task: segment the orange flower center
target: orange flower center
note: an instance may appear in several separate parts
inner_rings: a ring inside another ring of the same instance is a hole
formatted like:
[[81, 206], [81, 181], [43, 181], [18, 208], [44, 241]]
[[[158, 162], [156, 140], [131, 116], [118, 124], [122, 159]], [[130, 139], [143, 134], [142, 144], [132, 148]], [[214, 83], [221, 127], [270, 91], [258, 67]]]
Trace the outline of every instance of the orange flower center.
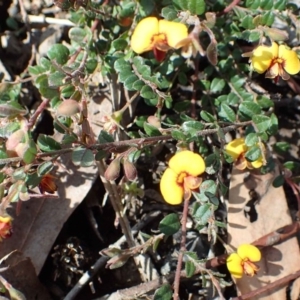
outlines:
[[152, 36], [151, 43], [154, 55], [157, 61], [161, 62], [165, 59], [166, 53], [170, 48], [168, 44], [166, 35], [164, 33], [160, 33]]
[[178, 176], [176, 180], [177, 184], [181, 186], [183, 186], [184, 181], [185, 177], [189, 176], [187, 175], [189, 174], [185, 172], [181, 172]]
[[242, 261], [242, 266], [245, 274], [252, 277], [252, 275], [253, 277], [255, 273], [256, 274], [259, 269], [259, 267], [252, 262], [247, 258]]
[[168, 51], [169, 47], [167, 42], [167, 38], [165, 34], [164, 33], [160, 33], [152, 36], [151, 43], [153, 46], [153, 47], [158, 49], [162, 51]]

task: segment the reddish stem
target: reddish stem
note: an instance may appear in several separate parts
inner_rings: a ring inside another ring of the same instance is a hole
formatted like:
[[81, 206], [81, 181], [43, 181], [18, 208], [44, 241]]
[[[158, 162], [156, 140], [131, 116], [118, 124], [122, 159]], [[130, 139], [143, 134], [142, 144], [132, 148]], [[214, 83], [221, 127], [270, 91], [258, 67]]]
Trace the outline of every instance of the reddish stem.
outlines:
[[220, 16], [226, 14], [234, 8], [240, 1], [241, 0], [233, 0], [223, 11], [217, 14], [217, 16]]
[[[245, 294], [231, 299], [234, 300], [243, 300], [252, 298], [253, 299], [255, 297], [275, 288], [279, 288], [278, 287], [286, 284], [292, 280], [296, 279], [296, 278], [300, 277], [300, 270], [297, 272], [286, 276], [258, 289]], [[259, 299], [257, 298], [255, 298], [255, 299]]]
[[182, 264], [184, 253], [186, 249], [186, 227], [188, 212], [189, 204], [189, 200], [184, 200], [184, 205], [181, 223], [182, 227], [181, 228], [182, 232], [180, 250], [178, 256], [178, 260], [177, 265], [174, 282], [174, 289], [173, 300], [178, 300], [179, 298], [179, 291], [181, 272]]

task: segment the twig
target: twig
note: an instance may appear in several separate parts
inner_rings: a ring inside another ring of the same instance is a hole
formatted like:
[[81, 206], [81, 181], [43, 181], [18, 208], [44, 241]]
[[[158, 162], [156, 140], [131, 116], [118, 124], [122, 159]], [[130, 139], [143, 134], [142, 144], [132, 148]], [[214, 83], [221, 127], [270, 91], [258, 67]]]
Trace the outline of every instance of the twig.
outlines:
[[256, 297], [261, 294], [278, 287], [284, 285], [292, 280], [296, 279], [296, 278], [300, 277], [300, 270], [292, 274], [286, 276], [277, 280], [258, 289], [250, 292], [246, 294], [236, 297], [232, 298], [232, 300], [243, 300], [252, 298]]
[[72, 27], [76, 25], [72, 22], [66, 19], [59, 19], [48, 17], [42, 16], [28, 15], [28, 19], [31, 24], [34, 23], [43, 24], [48, 25], [46, 24], [51, 24], [64, 26], [68, 26]]
[[103, 182], [105, 188], [109, 195], [111, 202], [112, 205], [122, 229], [124, 235], [125, 235], [127, 243], [128, 243], [129, 247], [134, 247], [135, 245], [129, 224], [127, 217], [123, 214], [124, 209], [118, 192], [114, 187], [113, 189], [113, 183], [105, 179], [104, 175], [106, 168], [103, 161], [98, 161], [97, 164], [98, 169], [101, 181]]
[[220, 16], [227, 13], [233, 9], [240, 1], [241, 0], [233, 0], [232, 3], [231, 3], [221, 12], [216, 15], [219, 16]]
[[43, 100], [38, 107], [34, 113], [30, 118], [27, 124], [26, 129], [26, 130], [30, 130], [34, 125], [35, 127], [36, 121], [39, 116], [45, 109], [49, 103], [50, 101], [50, 99], [43, 98]]
[[[121, 148], [125, 146], [132, 147], [132, 146], [139, 147], [146, 144], [146, 145], [162, 141], [172, 140], [173, 139], [172, 135], [168, 134], [170, 135], [166, 135], [151, 137], [132, 139], [112, 142], [100, 144], [95, 144], [88, 147], [89, 149], [94, 150], [113, 150]], [[248, 121], [239, 123], [222, 128], [208, 129], [202, 130], [197, 133], [197, 136], [204, 136], [213, 134], [219, 132], [219, 130], [223, 131], [224, 133], [229, 132], [238, 128], [244, 126], [252, 124], [252, 121]], [[47, 157], [55, 155], [60, 155], [69, 153], [73, 151], [74, 147], [70, 148], [67, 148], [59, 150], [42, 153], [37, 154], [36, 158], [38, 159], [43, 157]], [[18, 157], [14, 157], [12, 158], [8, 158], [0, 159], [0, 165], [12, 162], [22, 161], [22, 158]]]
[[184, 253], [186, 250], [186, 227], [188, 212], [189, 205], [190, 201], [186, 199], [184, 201], [184, 205], [181, 223], [182, 227], [181, 226], [182, 232], [180, 250], [178, 256], [177, 266], [175, 276], [174, 283], [174, 287], [173, 300], [178, 300], [179, 298], [179, 288], [180, 284], [181, 270], [183, 259]]

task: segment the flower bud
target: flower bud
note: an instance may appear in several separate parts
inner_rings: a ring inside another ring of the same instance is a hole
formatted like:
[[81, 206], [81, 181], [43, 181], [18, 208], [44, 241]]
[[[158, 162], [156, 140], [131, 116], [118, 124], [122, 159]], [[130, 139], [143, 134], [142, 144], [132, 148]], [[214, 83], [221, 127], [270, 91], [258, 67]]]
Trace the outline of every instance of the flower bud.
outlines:
[[64, 101], [58, 106], [57, 110], [57, 114], [60, 115], [68, 117], [70, 117], [80, 112], [80, 107], [77, 101], [76, 101], [72, 99], [69, 99]]
[[118, 178], [120, 171], [120, 159], [116, 158], [118, 159], [113, 160], [107, 168], [104, 174], [105, 179], [109, 181], [112, 181]]
[[161, 123], [159, 119], [155, 116], [150, 116], [147, 118], [147, 122], [151, 125], [156, 127], [157, 128], [161, 128]]
[[127, 159], [123, 161], [123, 165], [126, 178], [130, 181], [132, 181], [136, 179], [137, 175], [137, 171], [133, 163], [131, 162]]

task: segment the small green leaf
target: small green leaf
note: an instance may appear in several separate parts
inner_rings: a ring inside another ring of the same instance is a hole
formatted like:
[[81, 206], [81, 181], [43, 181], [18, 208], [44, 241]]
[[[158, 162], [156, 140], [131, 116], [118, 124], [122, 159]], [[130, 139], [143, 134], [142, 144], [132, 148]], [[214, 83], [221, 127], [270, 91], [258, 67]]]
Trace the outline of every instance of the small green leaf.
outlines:
[[200, 194], [196, 194], [198, 199], [201, 201], [208, 201], [209, 199], [205, 194], [205, 192], [210, 192], [212, 194], [216, 194], [217, 188], [217, 187], [216, 183], [212, 180], [207, 180], [203, 181], [200, 187]]
[[176, 130], [172, 130], [171, 133], [173, 139], [181, 141], [185, 141], [186, 140], [186, 136], [182, 131], [175, 129]]
[[197, 210], [194, 215], [195, 219], [197, 219], [197, 223], [200, 225], [205, 225], [209, 222], [208, 221], [212, 216], [214, 211], [213, 206], [211, 203], [207, 203], [202, 205], [197, 209]]
[[258, 96], [257, 98], [257, 102], [260, 107], [264, 109], [267, 109], [271, 107], [274, 107], [274, 102], [269, 98], [265, 96]]
[[285, 9], [286, 9], [286, 0], [274, 0], [276, 1], [272, 1], [274, 6], [274, 9], [277, 10], [281, 11]]
[[47, 152], [59, 150], [61, 149], [61, 145], [56, 141], [52, 138], [46, 135], [42, 134], [41, 133], [38, 137], [37, 144], [39, 147], [41, 151]]
[[267, 11], [264, 15], [263, 13], [262, 20], [262, 24], [260, 25], [271, 26], [272, 26], [274, 22], [275, 18], [275, 16], [272, 11]]
[[63, 65], [68, 61], [69, 55], [70, 54], [69, 49], [65, 46], [61, 44], [55, 44], [48, 50], [47, 54], [50, 59], [51, 60], [55, 60], [58, 64]]
[[212, 122], [212, 123], [216, 121], [215, 117], [211, 114], [210, 113], [203, 110], [200, 113], [201, 118], [205, 121], [208, 122]]
[[254, 29], [255, 27], [255, 25], [253, 21], [253, 17], [250, 15], [246, 15], [241, 21], [241, 26], [246, 29]]
[[254, 145], [256, 146], [251, 147], [246, 153], [245, 155], [246, 159], [252, 162], [258, 160], [261, 156], [261, 151], [259, 146], [258, 145]]
[[261, 38], [262, 34], [261, 31], [257, 30], [246, 30], [242, 33], [242, 37], [241, 38], [249, 42], [253, 42], [257, 41]]
[[[70, 39], [71, 40], [81, 45], [84, 44], [88, 44], [88, 43], [92, 37], [90, 29], [88, 27], [82, 28], [78, 27], [74, 27], [70, 29], [68, 34]], [[88, 41], [87, 39], [88, 37]]]
[[217, 153], [213, 153], [209, 155], [205, 158], [205, 165], [206, 167], [205, 172], [211, 175], [217, 173], [219, 170], [221, 165], [220, 160], [221, 162], [219, 155], [215, 154]]
[[205, 5], [205, 1], [203, 0], [173, 0], [174, 5], [181, 10], [187, 10], [192, 14], [200, 15], [204, 13], [205, 11], [206, 6]]
[[124, 86], [127, 90], [132, 91], [136, 90], [137, 89], [133, 87], [135, 86], [133, 86], [135, 82], [139, 80], [137, 76], [133, 74], [129, 76], [124, 82]]
[[112, 42], [112, 47], [116, 50], [114, 51], [119, 51], [123, 50], [127, 47], [128, 43], [125, 39], [121, 38], [119, 38], [117, 39]]
[[118, 72], [122, 72], [127, 70], [131, 71], [132, 70], [131, 67], [130, 63], [123, 58], [120, 58], [116, 60], [114, 64], [114, 69]]
[[78, 148], [75, 148], [72, 154], [72, 160], [74, 164], [74, 165], [78, 166], [87, 167], [91, 166], [94, 162], [94, 156], [93, 152], [89, 149], [81, 147], [76, 147]]
[[259, 105], [254, 102], [248, 101], [244, 101], [240, 104], [239, 108], [239, 112], [240, 112], [245, 116], [251, 118], [253, 117], [251, 116], [259, 115], [261, 113], [261, 109]]
[[38, 170], [37, 168], [37, 172], [38, 176], [42, 176], [49, 173], [53, 168], [54, 167], [53, 162], [49, 161], [48, 161], [46, 162], [45, 162], [39, 165]]
[[161, 136], [161, 132], [157, 129], [158, 128], [146, 122], [144, 124], [144, 129], [147, 135], [151, 137], [152, 136]]
[[65, 134], [63, 137], [62, 142], [61, 140], [61, 144], [65, 145], [70, 144], [78, 140], [78, 137], [74, 134]]
[[142, 16], [149, 16], [152, 12], [155, 6], [154, 1], [152, 0], [140, 0], [140, 11], [139, 11]]
[[161, 12], [162, 17], [167, 20], [171, 21], [177, 18], [177, 11], [171, 6], [166, 6], [168, 7], [164, 7]]
[[35, 159], [36, 158], [37, 150], [36, 145], [33, 140], [30, 140], [28, 144], [26, 144], [27, 149], [23, 151], [23, 156], [22, 158], [25, 163], [28, 164], [32, 163]]
[[135, 81], [132, 85], [132, 87], [134, 90], [141, 91], [141, 90], [145, 85], [145, 84], [142, 80], [139, 80]]
[[272, 184], [273, 186], [273, 187], [277, 188], [281, 186], [283, 186], [283, 185], [285, 181], [285, 179], [283, 175], [281, 175], [277, 176], [274, 180]]
[[114, 141], [114, 139], [112, 135], [111, 135], [107, 132], [103, 130], [101, 130], [98, 137], [98, 142], [102, 144], [105, 143], [115, 142]]
[[235, 89], [237, 89], [243, 87], [243, 84], [244, 86], [246, 79], [244, 78], [239, 77], [241, 76], [236, 75], [234, 76], [230, 79], [230, 81], [231, 83]]
[[270, 128], [271, 124], [271, 119], [269, 117], [262, 115], [254, 115], [252, 118], [252, 119], [256, 126], [259, 132], [265, 132]]
[[175, 111], [180, 113], [183, 112], [183, 113], [187, 111], [191, 105], [191, 104], [190, 100], [186, 100], [178, 102], [173, 106], [173, 108]]
[[255, 9], [259, 8], [260, 4], [260, 0], [246, 0], [246, 7], [253, 9]]
[[189, 260], [185, 263], [185, 267], [186, 277], [188, 278], [192, 277], [195, 273], [196, 268], [194, 262], [193, 262]]
[[292, 161], [288, 161], [283, 164], [285, 168], [295, 172], [300, 169], [300, 163]]
[[173, 292], [171, 286], [168, 284], [163, 284], [160, 288], [155, 291], [154, 298], [152, 299], [157, 300], [171, 300], [173, 295]]
[[187, 121], [182, 124], [182, 130], [187, 133], [194, 135], [195, 135], [200, 132], [199, 131], [203, 130], [204, 126], [201, 122], [197, 121]]
[[251, 133], [247, 134], [247, 135], [245, 139], [245, 144], [249, 147], [253, 146], [253, 145], [257, 144], [258, 140], [258, 137], [256, 133]]
[[269, 10], [273, 8], [273, 3], [275, 2], [268, 0], [261, 0], [260, 7], [265, 10]]
[[220, 206], [219, 205], [219, 199], [215, 196], [216, 195], [209, 192], [205, 192], [205, 196], [207, 196], [209, 200], [209, 202], [215, 206], [216, 207]]
[[268, 132], [271, 135], [275, 135], [278, 131], [278, 121], [277, 117], [273, 112], [271, 115], [271, 124], [269, 129]]
[[132, 74], [133, 76], [133, 73], [131, 69], [124, 69], [126, 70], [122, 70], [119, 74], [119, 79], [121, 82], [125, 82], [129, 76], [130, 77]]
[[85, 65], [85, 68], [88, 73], [91, 74], [94, 72], [98, 65], [98, 60], [96, 59], [90, 58], [92, 59], [88, 59]]
[[95, 156], [95, 160], [97, 161], [101, 161], [103, 159], [107, 157], [107, 152], [103, 150], [98, 150]]
[[181, 226], [179, 218], [177, 214], [176, 213], [172, 213], [163, 218], [163, 219], [159, 224], [159, 228], [160, 232], [164, 233], [164, 234], [169, 236], [175, 234], [179, 230]]
[[230, 106], [223, 102], [220, 106], [220, 110], [218, 114], [219, 114], [220, 117], [225, 119], [226, 120], [231, 122], [235, 122], [236, 120], [236, 115], [234, 111]]
[[50, 74], [48, 78], [48, 84], [50, 88], [53, 87], [59, 87], [63, 85], [64, 80], [66, 76], [65, 74], [59, 71], [55, 71], [55, 72]]
[[290, 143], [286, 142], [278, 142], [273, 146], [274, 148], [274, 150], [280, 154], [283, 154], [291, 148], [291, 147]]
[[212, 93], [217, 93], [222, 91], [225, 86], [225, 80], [220, 78], [214, 78], [211, 83], [210, 89]]
[[142, 97], [146, 99], [153, 99], [157, 96], [155, 92], [147, 85], [144, 85], [140, 92]]

